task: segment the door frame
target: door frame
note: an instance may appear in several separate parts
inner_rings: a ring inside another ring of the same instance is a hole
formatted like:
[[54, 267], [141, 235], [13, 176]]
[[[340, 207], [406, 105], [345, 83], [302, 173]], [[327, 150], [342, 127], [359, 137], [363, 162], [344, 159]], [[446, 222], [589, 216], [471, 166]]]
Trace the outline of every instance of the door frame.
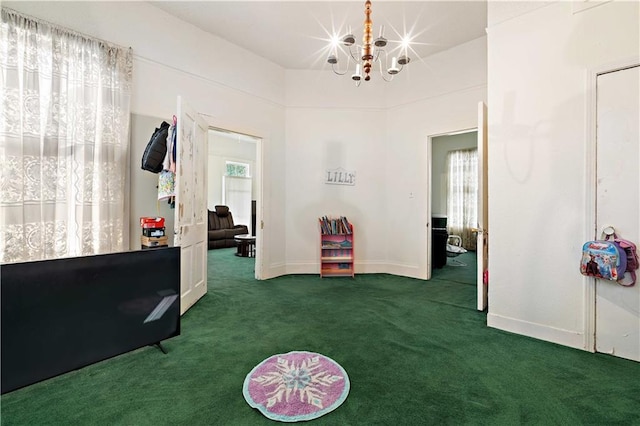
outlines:
[[[250, 137], [256, 139], [256, 154], [255, 169], [252, 178], [257, 179], [257, 187], [256, 202], [257, 206], [256, 213], [256, 227], [255, 232], [256, 236], [254, 265], [254, 277], [258, 280], [262, 280], [264, 275], [263, 268], [263, 252], [264, 244], [263, 221], [264, 201], [263, 197], [264, 191], [263, 164], [265, 148], [265, 138], [255, 135], [260, 132], [256, 132], [236, 130], [231, 126], [227, 126], [213, 125], [208, 122], [208, 130], [236, 134]], [[207, 148], [210, 141], [207, 137]], [[207, 163], [207, 176], [208, 174], [208, 161]]]
[[[583, 241], [591, 240], [598, 237], [596, 210], [596, 204], [597, 170], [596, 166], [597, 120], [597, 77], [601, 75], [622, 70], [640, 65], [640, 56], [634, 56], [621, 60], [607, 63], [587, 70], [586, 101], [587, 106], [586, 127], [585, 172], [584, 198], [585, 202], [585, 224]], [[590, 352], [596, 352], [596, 278], [583, 276], [583, 326], [584, 330], [583, 341], [583, 349]]]
[[432, 180], [433, 167], [432, 161], [433, 161], [432, 153], [433, 149], [433, 139], [445, 136], [452, 136], [460, 134], [469, 133], [478, 131], [478, 127], [472, 127], [468, 128], [465, 128], [447, 131], [442, 133], [432, 134], [427, 136], [427, 146], [426, 150], [427, 160], [427, 183], [428, 193], [426, 199], [426, 211], [427, 215], [426, 220], [426, 228], [427, 232], [426, 245], [426, 253], [427, 257], [426, 268], [426, 280], [432, 279], [431, 278], [433, 266], [431, 261], [432, 255], [432, 225], [431, 221], [432, 215], [433, 179]]

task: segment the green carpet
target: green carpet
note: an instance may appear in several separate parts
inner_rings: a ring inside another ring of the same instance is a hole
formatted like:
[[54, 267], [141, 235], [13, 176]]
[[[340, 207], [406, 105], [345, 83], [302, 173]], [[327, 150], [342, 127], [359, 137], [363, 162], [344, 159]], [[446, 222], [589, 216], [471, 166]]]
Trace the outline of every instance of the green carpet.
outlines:
[[319, 352], [337, 361], [348, 373], [352, 386], [346, 402], [333, 412], [313, 421], [315, 425], [422, 425], [426, 424], [547, 425], [640, 425], [640, 364], [601, 354], [593, 354], [508, 333], [486, 327], [486, 314], [475, 310], [475, 280], [473, 271], [450, 267], [434, 271], [433, 280], [424, 281], [382, 274], [356, 275], [355, 279], [294, 275], [263, 281], [253, 280], [253, 259], [234, 257], [234, 248], [209, 251], [209, 292], [182, 319], [182, 335], [164, 342], [168, 355], [150, 346], [1, 396], [1, 424], [6, 425], [249, 425], [274, 424], [246, 404], [241, 391], [244, 377], [259, 362], [273, 354], [299, 350]]

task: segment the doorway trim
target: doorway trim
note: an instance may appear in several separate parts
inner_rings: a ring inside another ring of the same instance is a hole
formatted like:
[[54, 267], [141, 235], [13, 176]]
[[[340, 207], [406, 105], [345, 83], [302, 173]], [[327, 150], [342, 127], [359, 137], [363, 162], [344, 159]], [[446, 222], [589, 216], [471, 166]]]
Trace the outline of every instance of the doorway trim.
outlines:
[[[597, 170], [596, 166], [597, 120], [597, 78], [601, 75], [622, 70], [640, 65], [640, 56], [635, 56], [620, 60], [607, 63], [587, 70], [586, 103], [586, 138], [585, 161], [585, 225], [583, 241], [591, 240], [598, 237], [596, 211], [596, 204]], [[584, 331], [583, 342], [583, 349], [590, 352], [596, 352], [596, 279], [583, 276], [583, 327]]]
[[469, 128], [458, 129], [430, 135], [427, 136], [427, 146], [426, 150], [427, 160], [427, 185], [428, 191], [426, 199], [426, 232], [427, 236], [426, 241], [426, 255], [427, 257], [425, 274], [426, 280], [430, 280], [432, 274], [433, 266], [431, 261], [432, 257], [432, 222], [431, 224], [432, 210], [433, 184], [432, 174], [433, 172], [433, 158], [432, 154], [433, 150], [433, 139], [445, 136], [451, 136], [479, 131], [477, 127], [471, 127]]
[[[264, 275], [263, 266], [263, 257], [265, 242], [264, 243], [263, 223], [264, 201], [263, 195], [264, 193], [264, 159], [265, 145], [264, 147], [265, 138], [246, 132], [233, 130], [232, 128], [216, 126], [209, 124], [208, 130], [213, 131], [246, 136], [256, 140], [256, 157], [254, 177], [258, 180], [257, 184], [256, 205], [257, 203], [256, 220], [256, 227], [255, 232], [256, 233], [254, 278], [258, 280], [262, 280]], [[206, 142], [209, 143], [209, 137]]]

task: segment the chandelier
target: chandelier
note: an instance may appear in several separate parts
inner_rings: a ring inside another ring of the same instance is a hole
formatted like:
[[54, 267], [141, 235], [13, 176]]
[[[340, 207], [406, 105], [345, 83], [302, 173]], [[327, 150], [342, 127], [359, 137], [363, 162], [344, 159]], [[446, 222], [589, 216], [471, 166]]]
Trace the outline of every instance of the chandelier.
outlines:
[[[381, 77], [386, 81], [391, 81], [395, 75], [402, 71], [403, 67], [409, 63], [410, 59], [407, 55], [409, 40], [406, 36], [397, 48], [399, 55], [391, 57], [390, 65], [388, 60], [390, 55], [387, 54], [386, 48], [388, 41], [384, 36], [384, 25], [380, 27], [379, 35], [374, 41], [372, 36], [371, 1], [366, 0], [364, 12], [365, 16], [364, 25], [364, 31], [362, 45], [357, 44], [355, 37], [349, 28], [346, 35], [342, 38], [334, 37], [332, 41], [332, 46], [327, 61], [332, 67], [333, 72], [338, 75], [345, 75], [348, 71], [352, 61], [355, 65], [355, 71], [351, 76], [358, 87], [363, 81], [370, 81], [372, 69], [377, 63]], [[346, 69], [342, 71], [337, 69], [339, 53], [344, 53], [347, 61]]]

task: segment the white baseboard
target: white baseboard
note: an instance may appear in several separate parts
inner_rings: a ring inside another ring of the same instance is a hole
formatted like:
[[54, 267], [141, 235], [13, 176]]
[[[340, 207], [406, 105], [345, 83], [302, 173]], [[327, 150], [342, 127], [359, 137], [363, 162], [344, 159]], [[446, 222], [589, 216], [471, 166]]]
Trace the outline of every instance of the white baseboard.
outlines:
[[580, 332], [555, 328], [540, 324], [528, 322], [520, 320], [489, 313], [487, 316], [487, 326], [506, 331], [570, 347], [583, 350], [588, 350], [585, 347], [584, 333]]
[[421, 272], [419, 267], [415, 265], [400, 264], [394, 263], [384, 263], [384, 270], [376, 271], [379, 273], [386, 273], [394, 275], [412, 278], [423, 279], [427, 279], [419, 273]]
[[[384, 262], [370, 261], [372, 262], [355, 262], [355, 274], [366, 274], [385, 273], [394, 275], [420, 279], [425, 279], [420, 273], [420, 268], [416, 266], [412, 265], [391, 264]], [[299, 263], [281, 263], [273, 264], [263, 270], [263, 279], [268, 279], [284, 275], [299, 274], [320, 274], [320, 265], [316, 262], [301, 262]]]
[[382, 261], [370, 261], [366, 262], [356, 262], [354, 266], [356, 274], [367, 274], [384, 273], [388, 273], [389, 268], [387, 263]]
[[319, 263], [315, 262], [304, 262], [299, 263], [286, 263], [286, 275], [295, 274], [313, 274], [320, 275], [320, 267]]
[[279, 276], [286, 275], [286, 265], [283, 263], [275, 263], [277, 264], [272, 264], [262, 269], [262, 275], [261, 279], [265, 280], [266, 279], [274, 278]]

